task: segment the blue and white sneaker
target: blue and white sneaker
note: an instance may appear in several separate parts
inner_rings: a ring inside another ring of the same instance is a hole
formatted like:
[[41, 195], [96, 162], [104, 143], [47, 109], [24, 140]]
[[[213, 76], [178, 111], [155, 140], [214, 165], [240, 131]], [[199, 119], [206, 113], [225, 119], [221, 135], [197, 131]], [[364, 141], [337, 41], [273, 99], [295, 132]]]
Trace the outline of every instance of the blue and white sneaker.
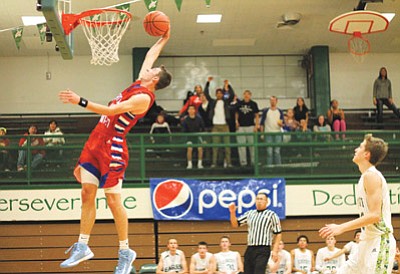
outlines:
[[124, 250], [120, 250], [119, 252], [119, 256], [118, 265], [116, 269], [115, 270], [114, 274], [130, 274], [132, 269], [132, 264], [133, 262], [136, 258], [136, 252], [130, 249], [126, 249]]
[[91, 259], [94, 255], [87, 244], [79, 242], [75, 242], [65, 253], [66, 254], [72, 250], [72, 251], [69, 258], [60, 264], [61, 269], [62, 268], [67, 268], [75, 266], [79, 264], [80, 262]]

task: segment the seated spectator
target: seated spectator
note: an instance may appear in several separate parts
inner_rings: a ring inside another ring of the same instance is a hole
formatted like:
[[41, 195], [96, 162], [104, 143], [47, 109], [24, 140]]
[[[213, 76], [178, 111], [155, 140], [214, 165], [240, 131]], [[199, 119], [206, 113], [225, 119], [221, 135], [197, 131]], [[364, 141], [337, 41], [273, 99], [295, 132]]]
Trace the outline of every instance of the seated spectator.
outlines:
[[296, 106], [293, 108], [294, 112], [294, 116], [295, 120], [299, 122], [303, 119], [306, 120], [306, 121], [308, 125], [309, 114], [309, 110], [305, 104], [304, 98], [300, 97], [296, 99], [298, 100], [297, 101]]
[[[323, 133], [331, 132], [331, 127], [326, 122], [324, 115], [319, 115], [318, 118], [317, 123], [314, 125], [313, 130], [314, 132], [318, 132]], [[322, 135], [317, 135], [316, 139], [318, 140], [316, 141], [329, 141], [330, 139], [330, 135], [328, 134], [320, 134]]]
[[[62, 137], [54, 137], [58, 135], [63, 135], [63, 133], [55, 120], [51, 120], [49, 123], [49, 129], [43, 133], [45, 134], [45, 135], [50, 137], [44, 137], [43, 139], [46, 145], [47, 146], [52, 147], [56, 147], [61, 146], [65, 144], [65, 139]], [[56, 150], [52, 149], [47, 151], [47, 158], [56, 158], [62, 156], [63, 152], [62, 150]]]
[[[0, 150], [0, 171], [10, 171], [9, 158], [9, 151], [4, 149], [5, 150]], [[7, 132], [7, 129], [3, 127], [0, 127], [0, 149], [5, 147], [9, 146], [10, 142], [11, 141], [7, 138], [1, 136], [5, 136]]]
[[291, 109], [288, 109], [285, 116], [284, 117], [284, 127], [285, 131], [291, 132], [292, 131], [296, 131], [300, 124], [294, 117], [294, 110], [290, 108]]
[[214, 254], [215, 260], [214, 273], [219, 274], [224, 274], [229, 273], [236, 274], [243, 273], [243, 265], [241, 257], [238, 251], [231, 251], [230, 248], [231, 244], [229, 236], [222, 236], [220, 240], [220, 244], [221, 252]]
[[[329, 122], [334, 132], [345, 132], [346, 128], [345, 115], [343, 110], [339, 108], [339, 104], [337, 100], [332, 100], [330, 106], [331, 104], [331, 106], [327, 113], [328, 122]], [[345, 139], [345, 134], [343, 134], [341, 139]], [[337, 134], [335, 139], [339, 139], [339, 135]]]
[[200, 96], [203, 92], [201, 85], [196, 85], [194, 89], [195, 93], [190, 96], [189, 97], [189, 92], [185, 103], [184, 105], [179, 112], [179, 116], [181, 116], [181, 117], [185, 115], [189, 106], [191, 105], [195, 106], [196, 110], [197, 111], [199, 107], [202, 103]]
[[161, 253], [160, 259], [158, 264], [156, 274], [174, 273], [188, 273], [188, 269], [184, 252], [178, 249], [178, 244], [176, 239], [172, 238], [168, 240], [167, 246], [168, 250]]
[[[196, 109], [194, 105], [188, 106], [188, 116], [183, 120], [182, 125], [182, 131], [186, 133], [193, 133], [193, 135], [187, 137], [187, 142], [188, 146], [187, 151], [187, 160], [188, 162], [187, 169], [192, 169], [193, 165], [192, 163], [193, 151], [193, 147], [189, 145], [197, 144], [201, 144], [203, 143], [202, 139], [199, 135], [194, 133], [204, 132], [204, 124], [202, 118], [196, 114]], [[197, 167], [201, 170], [203, 167], [202, 163], [203, 155], [203, 148], [198, 146], [198, 158]]]
[[292, 268], [291, 255], [288, 251], [284, 250], [284, 242], [280, 240], [279, 246], [278, 259], [275, 263], [272, 259], [272, 255], [270, 258], [268, 262], [266, 274], [288, 274], [292, 273]]
[[[23, 148], [18, 151], [17, 170], [18, 171], [24, 171], [25, 163], [27, 155], [27, 146], [28, 138], [24, 137], [20, 139], [19, 144], [20, 147]], [[38, 167], [42, 162], [44, 157], [45, 157], [45, 151], [43, 150], [31, 149], [32, 157], [31, 168], [34, 169]], [[31, 147], [38, 146], [44, 146], [45, 144], [43, 138], [39, 137], [31, 137], [30, 140], [30, 145]], [[37, 127], [36, 125], [32, 125], [28, 127], [28, 132], [24, 134], [24, 136], [33, 135], [37, 134]]]
[[[300, 125], [297, 129], [296, 132], [300, 133], [296, 135], [296, 140], [300, 142], [304, 142], [309, 141], [311, 140], [311, 136], [312, 135], [308, 134], [311, 130], [308, 127], [307, 123], [305, 119], [301, 119], [303, 120], [300, 120]], [[306, 135], [302, 133], [307, 133]]]
[[165, 120], [165, 116], [164, 112], [160, 112], [157, 116], [155, 121], [152, 125], [149, 133], [151, 134], [150, 139], [152, 143], [160, 144], [169, 143], [169, 138], [161, 137], [155, 135], [160, 134], [171, 134], [171, 131], [169, 125]]
[[291, 250], [292, 266], [292, 272], [296, 274], [306, 274], [313, 273], [315, 270], [315, 264], [314, 255], [313, 251], [307, 249], [308, 243], [308, 237], [304, 235], [300, 235], [297, 239], [297, 244], [298, 248]]
[[215, 259], [212, 253], [208, 252], [208, 247], [206, 242], [202, 241], [198, 243], [198, 252], [193, 255], [192, 254], [190, 265], [190, 274], [213, 274], [214, 272]]
[[326, 238], [326, 247], [321, 248], [317, 251], [316, 262], [316, 270], [320, 272], [322, 274], [330, 274], [337, 271], [345, 262], [345, 255], [343, 254], [339, 256], [334, 259], [326, 260], [327, 258], [331, 258], [335, 254], [341, 250], [335, 247], [336, 241], [335, 237], [334, 236], [330, 236]]

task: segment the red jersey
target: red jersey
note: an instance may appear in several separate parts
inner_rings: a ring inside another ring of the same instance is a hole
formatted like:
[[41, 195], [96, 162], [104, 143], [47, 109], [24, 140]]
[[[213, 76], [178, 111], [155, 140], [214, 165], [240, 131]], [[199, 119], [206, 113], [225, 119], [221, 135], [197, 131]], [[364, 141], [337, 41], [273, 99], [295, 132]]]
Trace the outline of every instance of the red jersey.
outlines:
[[194, 105], [197, 111], [199, 107], [202, 103], [202, 102], [199, 96], [198, 95], [194, 95], [189, 98], [184, 106], [183, 106], [179, 112], [180, 115], [184, 114], [187, 110], [190, 105]]

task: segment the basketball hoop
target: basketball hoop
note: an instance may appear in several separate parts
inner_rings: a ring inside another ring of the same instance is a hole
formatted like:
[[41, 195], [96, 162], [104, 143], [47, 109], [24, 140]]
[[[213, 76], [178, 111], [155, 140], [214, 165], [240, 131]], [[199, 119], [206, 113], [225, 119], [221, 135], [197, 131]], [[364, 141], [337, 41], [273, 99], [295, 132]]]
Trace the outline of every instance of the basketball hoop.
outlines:
[[362, 36], [360, 32], [354, 32], [352, 36], [348, 41], [348, 47], [349, 51], [355, 59], [357, 62], [362, 63], [366, 54], [370, 53], [370, 43], [368, 39]]
[[386, 31], [389, 25], [389, 21], [381, 14], [377, 12], [371, 11], [367, 11], [363, 10], [361, 11], [355, 11], [346, 13], [339, 16], [335, 18], [330, 22], [329, 27], [329, 31], [337, 33], [351, 35], [351, 37], [348, 41], [348, 49], [357, 62], [363, 62], [365, 56], [370, 52], [371, 48], [369, 40], [361, 35], [370, 34]]
[[79, 14], [62, 14], [62, 22], [65, 33], [68, 34], [76, 27], [80, 24], [81, 25], [90, 45], [92, 54], [91, 64], [98, 65], [110, 65], [119, 61], [118, 52], [120, 42], [131, 20], [132, 16], [129, 12], [117, 9], [96, 9], [83, 12]]

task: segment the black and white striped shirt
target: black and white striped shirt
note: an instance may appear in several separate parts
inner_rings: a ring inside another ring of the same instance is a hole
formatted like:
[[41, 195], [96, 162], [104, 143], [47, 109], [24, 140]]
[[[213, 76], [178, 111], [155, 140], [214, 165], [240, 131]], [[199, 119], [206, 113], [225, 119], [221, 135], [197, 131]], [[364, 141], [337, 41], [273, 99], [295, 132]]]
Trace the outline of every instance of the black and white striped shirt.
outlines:
[[270, 210], [266, 209], [262, 211], [254, 210], [248, 211], [237, 219], [240, 226], [247, 224], [248, 226], [248, 246], [271, 246], [273, 238], [273, 234], [277, 234], [281, 233], [281, 227], [279, 218], [276, 213]]

